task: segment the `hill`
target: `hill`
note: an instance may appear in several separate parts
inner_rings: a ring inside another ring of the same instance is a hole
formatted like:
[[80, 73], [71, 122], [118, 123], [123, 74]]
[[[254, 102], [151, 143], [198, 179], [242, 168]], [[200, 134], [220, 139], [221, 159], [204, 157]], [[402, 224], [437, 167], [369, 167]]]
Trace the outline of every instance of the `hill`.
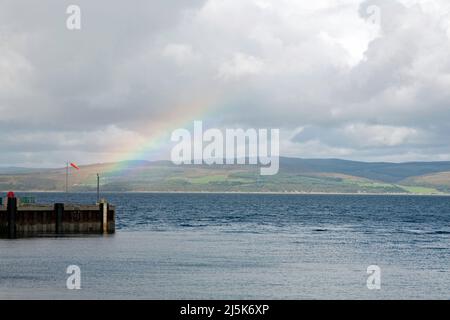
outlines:
[[[81, 166], [79, 171], [71, 170], [69, 184], [71, 191], [96, 191], [96, 174], [100, 172], [102, 191], [181, 191], [240, 192], [308, 192], [343, 193], [414, 193], [429, 194], [450, 193], [450, 162], [371, 163], [336, 159], [314, 159], [280, 158], [280, 172], [273, 176], [260, 176], [258, 167], [249, 165], [199, 166], [187, 165], [177, 166], [168, 161], [129, 161], [117, 163], [96, 164]], [[45, 169], [23, 168], [0, 168], [0, 190], [33, 191], [63, 191], [65, 187], [65, 168]]]

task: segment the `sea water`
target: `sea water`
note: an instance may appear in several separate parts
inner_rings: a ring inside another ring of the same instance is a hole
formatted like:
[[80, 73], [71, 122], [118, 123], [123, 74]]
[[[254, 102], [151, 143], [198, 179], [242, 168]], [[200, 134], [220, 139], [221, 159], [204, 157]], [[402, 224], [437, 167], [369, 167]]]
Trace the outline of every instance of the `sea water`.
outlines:
[[[450, 299], [450, 197], [438, 196], [237, 194], [127, 193], [110, 193], [101, 195], [116, 206], [116, 235], [102, 236], [0, 240], [0, 299], [271, 299]], [[27, 193], [36, 197], [37, 202], [48, 203], [56, 202], [93, 203], [96, 199], [96, 194]], [[80, 268], [81, 290], [67, 290], [67, 267], [74, 264]], [[369, 290], [367, 268], [372, 265], [380, 267], [380, 289]]]

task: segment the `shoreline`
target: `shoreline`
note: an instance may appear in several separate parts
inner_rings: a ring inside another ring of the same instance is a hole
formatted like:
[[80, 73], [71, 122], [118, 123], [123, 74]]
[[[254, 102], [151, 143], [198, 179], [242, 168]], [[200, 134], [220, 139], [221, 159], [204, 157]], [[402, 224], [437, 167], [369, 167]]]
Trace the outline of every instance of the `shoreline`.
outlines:
[[[116, 193], [131, 194], [202, 194], [244, 194], [267, 195], [349, 195], [356, 196], [354, 195], [365, 196], [435, 196], [450, 197], [450, 193], [429, 194], [419, 193], [381, 193], [335, 192], [288, 192], [266, 191], [268, 192], [257, 191], [253, 192], [249, 191], [102, 191], [101, 194], [112, 194]], [[35, 190], [21, 190], [13, 192], [18, 193], [59, 193], [63, 194], [67, 192], [63, 191]], [[76, 191], [74, 192], [68, 192], [74, 194], [96, 194], [96, 191]], [[5, 193], [9, 191], [0, 191], [0, 193]]]

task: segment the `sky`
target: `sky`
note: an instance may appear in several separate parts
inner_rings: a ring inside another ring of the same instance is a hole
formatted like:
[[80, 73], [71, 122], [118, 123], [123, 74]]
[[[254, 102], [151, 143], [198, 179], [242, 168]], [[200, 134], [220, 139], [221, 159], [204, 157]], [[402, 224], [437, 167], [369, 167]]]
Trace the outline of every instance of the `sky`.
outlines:
[[[280, 128], [280, 153], [284, 156], [308, 158], [337, 158], [368, 161], [427, 161], [450, 160], [450, 2], [446, 0], [322, 0], [310, 1], [288, 0], [137, 0], [131, 1], [41, 0], [38, 5], [32, 0], [0, 0], [0, 166], [59, 167], [68, 160], [81, 164], [137, 159], [149, 160], [168, 159], [172, 146], [169, 133], [178, 128], [192, 128], [194, 120], [202, 120], [207, 128]], [[68, 5], [78, 5], [81, 11], [81, 30], [69, 30], [66, 25]]]

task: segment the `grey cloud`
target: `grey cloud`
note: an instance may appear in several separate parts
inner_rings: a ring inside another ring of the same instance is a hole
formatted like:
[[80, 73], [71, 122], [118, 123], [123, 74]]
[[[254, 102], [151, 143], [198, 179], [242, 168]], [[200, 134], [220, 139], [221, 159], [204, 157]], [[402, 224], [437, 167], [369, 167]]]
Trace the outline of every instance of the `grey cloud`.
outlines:
[[[335, 157], [334, 149], [345, 148], [347, 158], [400, 158], [406, 154], [426, 154], [429, 159], [450, 157], [450, 143], [441, 137], [449, 136], [450, 75], [450, 51], [449, 32], [443, 28], [442, 18], [418, 5], [407, 5], [393, 0], [342, 1], [338, 4], [325, 0], [319, 2], [269, 1], [263, 6], [257, 1], [216, 0], [180, 1], [76, 1], [82, 9], [82, 31], [70, 32], [65, 27], [65, 8], [74, 1], [45, 0], [36, 5], [31, 1], [0, 0], [0, 135], [0, 148], [9, 151], [0, 158], [0, 164], [24, 164], [30, 156], [43, 159], [42, 149], [54, 154], [55, 163], [67, 154], [92, 161], [103, 161], [111, 145], [126, 144], [126, 139], [144, 139], [165, 122], [169, 127], [171, 118], [191, 119], [204, 116], [209, 126], [279, 127], [286, 137], [300, 127], [306, 127], [303, 133], [290, 140], [291, 149], [286, 154], [295, 155], [295, 143], [300, 146], [315, 139], [322, 156]], [[375, 137], [372, 146], [353, 138], [343, 130], [351, 125], [376, 136], [375, 125], [386, 129], [385, 136]], [[377, 5], [381, 11], [380, 34], [374, 37], [368, 20], [367, 7]], [[201, 113], [189, 107], [199, 102], [207, 105]], [[391, 145], [376, 144], [384, 139], [391, 141]]]

